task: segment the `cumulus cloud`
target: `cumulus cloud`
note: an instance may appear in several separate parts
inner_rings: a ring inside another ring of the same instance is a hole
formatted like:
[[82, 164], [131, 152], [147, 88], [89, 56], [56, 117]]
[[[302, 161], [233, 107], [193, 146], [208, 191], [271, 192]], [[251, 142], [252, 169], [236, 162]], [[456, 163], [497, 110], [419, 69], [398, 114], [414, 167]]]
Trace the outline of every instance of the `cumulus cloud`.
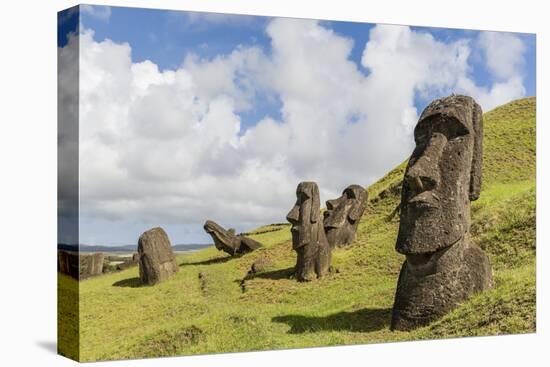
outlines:
[[93, 17], [94, 17], [103, 21], [107, 21], [110, 19], [111, 13], [111, 9], [109, 6], [95, 5], [80, 5], [80, 11]]
[[525, 95], [525, 89], [523, 83], [523, 75], [521, 69], [524, 63], [525, 46], [522, 41], [517, 35], [510, 33], [485, 31], [479, 33], [474, 50], [480, 52], [485, 61], [485, 67], [493, 77], [494, 81], [491, 86], [476, 86], [473, 80], [461, 75], [456, 88], [475, 97], [485, 110], [489, 110], [505, 102], [521, 97]]
[[519, 37], [513, 34], [501, 32], [481, 32], [479, 36], [479, 43], [485, 55], [488, 68], [493, 75], [502, 80], [508, 79], [518, 75], [519, 69], [522, 65], [524, 61], [523, 55], [525, 51], [525, 46]]
[[[437, 40], [429, 33], [412, 31], [409, 27], [378, 25], [372, 29], [360, 63], [370, 72], [366, 73], [349, 58], [354, 42], [313, 21], [292, 19], [273, 19], [265, 29], [272, 42], [269, 54], [257, 47], [239, 46], [230, 54], [204, 60], [190, 53], [178, 69], [161, 71], [152, 61], [132, 63], [130, 44], [94, 40], [92, 30], [80, 34], [80, 157], [81, 231], [84, 241], [105, 240], [110, 234], [98, 235], [99, 228], [143, 228], [150, 225], [164, 225], [179, 233], [176, 242], [208, 240], [199, 226], [208, 218], [243, 231], [264, 223], [282, 222], [295, 199], [295, 188], [299, 181], [312, 180], [319, 182], [323, 201], [336, 196], [350, 183], [368, 185], [406, 158], [413, 148], [412, 130], [419, 114], [415, 106], [415, 97], [429, 99], [455, 92], [469, 93], [480, 100], [484, 108], [523, 95], [522, 79], [516, 66], [511, 71], [490, 63], [495, 51], [484, 48], [488, 66], [497, 72], [499, 80], [489, 87], [478, 86], [471, 77], [470, 53], [475, 52], [470, 39], [446, 43]], [[281, 118], [266, 116], [245, 130], [239, 114], [250, 109], [259, 94], [275, 94], [281, 101]], [[136, 234], [123, 234], [118, 238], [135, 238]], [[520, 65], [515, 57], [511, 62]]]

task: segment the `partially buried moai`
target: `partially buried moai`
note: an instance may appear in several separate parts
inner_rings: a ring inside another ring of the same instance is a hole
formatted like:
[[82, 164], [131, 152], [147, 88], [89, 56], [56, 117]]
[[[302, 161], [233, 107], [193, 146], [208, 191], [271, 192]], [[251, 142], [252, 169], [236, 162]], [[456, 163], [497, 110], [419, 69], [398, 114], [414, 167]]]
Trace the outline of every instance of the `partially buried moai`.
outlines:
[[416, 146], [411, 156], [405, 172], [402, 188], [400, 224], [395, 250], [407, 256], [399, 276], [392, 316], [391, 329], [408, 330], [427, 324], [448, 312], [475, 292], [480, 292], [492, 286], [492, 274], [489, 259], [480, 248], [471, 243], [469, 232], [470, 226], [470, 202], [479, 198], [481, 184], [483, 127], [482, 110], [472, 97], [453, 95], [432, 102], [423, 112], [414, 130]]
[[138, 243], [139, 265], [139, 273], [142, 283], [149, 285], [154, 285], [167, 279], [179, 270], [169, 239], [165, 231], [161, 227], [157, 227], [144, 232], [139, 238]]
[[212, 237], [215, 246], [218, 250], [223, 251], [233, 256], [244, 254], [253, 251], [262, 247], [261, 243], [242, 235], [236, 235], [234, 229], [225, 230], [225, 229], [215, 222], [211, 220], [207, 220], [202, 228]]
[[80, 279], [85, 278], [102, 274], [103, 273], [104, 257], [104, 253], [94, 253], [92, 254], [79, 254], [80, 274]]
[[298, 186], [296, 192], [297, 199], [295, 204], [287, 216], [287, 220], [292, 224], [291, 230], [293, 247], [297, 254], [297, 262], [295, 268], [295, 276], [298, 281], [308, 281], [325, 275], [329, 270], [331, 263], [331, 247], [326, 237], [323, 226], [323, 222], [320, 210], [320, 201], [318, 185], [314, 182], [301, 182]]
[[350, 185], [345, 189], [340, 197], [336, 199], [326, 201], [326, 206], [327, 210], [324, 213], [324, 219], [323, 224], [327, 239], [331, 246], [336, 246], [340, 247], [349, 245], [353, 242], [360, 219], [365, 211], [368, 199], [368, 193], [364, 188], [358, 185]]

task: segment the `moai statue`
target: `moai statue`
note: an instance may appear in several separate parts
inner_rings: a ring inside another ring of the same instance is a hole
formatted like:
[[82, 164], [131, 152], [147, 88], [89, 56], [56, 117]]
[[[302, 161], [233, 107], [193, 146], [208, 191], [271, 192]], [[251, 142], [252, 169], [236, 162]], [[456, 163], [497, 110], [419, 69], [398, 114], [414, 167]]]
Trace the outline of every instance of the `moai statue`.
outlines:
[[80, 274], [79, 254], [76, 252], [62, 250], [58, 250], [58, 271], [65, 274], [69, 275], [74, 278], [78, 279]]
[[327, 239], [324, 231], [322, 217], [320, 211], [320, 201], [318, 185], [314, 182], [303, 182], [298, 185], [296, 192], [297, 199], [295, 205], [287, 215], [287, 219], [292, 225], [291, 232], [292, 236], [293, 248], [297, 253], [297, 262], [295, 268], [295, 276], [298, 281], [307, 281], [312, 280], [315, 276], [318, 278], [326, 274], [329, 270], [331, 263], [331, 247]]
[[80, 278], [85, 278], [93, 276], [103, 274], [104, 257], [104, 253], [94, 253], [92, 254], [80, 254], [79, 256]]
[[402, 188], [400, 224], [395, 250], [407, 256], [400, 273], [394, 302], [391, 326], [392, 330], [409, 330], [425, 325], [447, 313], [473, 293], [482, 291], [492, 286], [492, 273], [489, 259], [480, 248], [471, 243], [469, 234], [470, 224], [470, 201], [478, 199], [481, 189], [483, 121], [481, 107], [470, 97], [454, 95], [433, 101], [423, 112], [414, 130], [416, 147], [411, 156], [405, 172]]
[[326, 201], [326, 207], [327, 209], [324, 213], [324, 228], [326, 235], [328, 241], [332, 247], [336, 246], [341, 247], [346, 246], [352, 243], [354, 239], [360, 219], [365, 211], [368, 199], [368, 193], [364, 188], [358, 185], [350, 185], [345, 189], [340, 197], [336, 199]]
[[262, 246], [259, 242], [241, 235], [236, 235], [234, 229], [225, 230], [225, 229], [213, 221], [207, 220], [203, 227], [208, 234], [210, 234], [214, 241], [214, 245], [218, 250], [223, 251], [233, 256], [242, 254], [254, 251]]
[[153, 285], [165, 280], [171, 276], [179, 270], [169, 239], [165, 231], [161, 227], [157, 227], [144, 232], [139, 238], [138, 243], [139, 265], [139, 272], [142, 283], [149, 285]]

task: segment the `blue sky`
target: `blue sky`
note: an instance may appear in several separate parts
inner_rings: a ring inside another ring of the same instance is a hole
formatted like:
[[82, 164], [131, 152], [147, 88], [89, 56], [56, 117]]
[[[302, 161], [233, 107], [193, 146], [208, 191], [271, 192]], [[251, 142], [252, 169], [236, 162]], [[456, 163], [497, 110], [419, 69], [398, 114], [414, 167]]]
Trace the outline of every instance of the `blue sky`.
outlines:
[[[271, 47], [270, 40], [264, 30], [271, 17], [237, 15], [224, 15], [227, 19], [217, 22], [201, 22], [199, 13], [193, 13], [198, 17], [195, 21], [191, 12], [173, 11], [140, 8], [110, 7], [111, 13], [108, 19], [95, 16], [86, 12], [82, 13], [82, 21], [85, 27], [94, 30], [96, 40], [100, 41], [107, 38], [117, 42], [129, 42], [132, 46], [132, 60], [136, 62], [150, 60], [154, 62], [162, 69], [176, 69], [182, 62], [187, 53], [194, 53], [203, 58], [212, 58], [220, 54], [228, 54], [239, 45], [259, 45], [269, 54]], [[369, 41], [369, 32], [375, 24], [367, 23], [332, 21], [323, 21], [322, 25], [341, 35], [353, 40], [354, 46], [349, 58], [357, 64], [357, 68], [368, 75], [368, 70], [361, 65], [361, 58], [364, 46]], [[523, 68], [525, 75], [524, 86], [528, 96], [536, 95], [535, 54], [535, 36], [531, 34], [517, 34], [527, 46]], [[276, 118], [280, 116], [280, 103], [276, 100], [258, 99], [253, 110], [242, 114], [244, 122], [250, 124], [267, 114]], [[446, 42], [455, 41], [461, 38], [475, 37], [476, 31], [446, 28], [420, 27], [410, 27], [415, 30], [429, 33], [439, 40]], [[479, 85], [490, 85], [490, 76], [482, 61], [477, 59], [473, 64], [472, 76]], [[430, 101], [418, 99], [415, 106], [421, 111]]]
[[322, 202], [338, 195], [351, 182], [367, 186], [408, 157], [415, 144], [411, 134], [420, 113], [431, 100], [453, 93], [471, 94], [486, 111], [516, 98], [535, 95], [535, 35], [527, 34], [280, 18], [114, 7], [82, 6], [59, 14], [60, 74], [69, 69], [71, 48], [78, 43], [65, 35], [79, 29], [80, 65], [81, 242], [97, 244], [132, 244], [143, 229], [159, 225], [168, 229], [173, 243], [202, 243], [211, 241], [201, 228], [207, 218], [242, 232], [266, 223], [281, 222], [293, 203], [295, 186], [302, 180], [314, 180], [320, 185]]

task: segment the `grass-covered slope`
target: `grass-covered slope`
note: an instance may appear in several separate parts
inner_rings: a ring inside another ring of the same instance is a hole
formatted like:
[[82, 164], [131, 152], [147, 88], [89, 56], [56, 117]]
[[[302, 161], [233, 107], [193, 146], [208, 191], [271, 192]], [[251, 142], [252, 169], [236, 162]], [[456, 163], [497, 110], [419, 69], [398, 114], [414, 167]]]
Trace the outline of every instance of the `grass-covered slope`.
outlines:
[[[80, 285], [80, 356], [83, 361], [302, 347], [476, 335], [535, 332], [535, 98], [527, 98], [507, 104], [485, 114], [484, 180], [481, 198], [472, 205], [472, 239], [490, 255], [496, 284], [494, 289], [475, 296], [437, 322], [412, 332], [390, 332], [389, 326], [397, 276], [404, 258], [394, 251], [399, 215], [392, 215], [399, 202], [399, 194], [405, 163], [399, 166], [369, 188], [370, 203], [359, 227], [356, 240], [350, 248], [334, 250], [333, 265], [339, 270], [325, 278], [308, 283], [299, 283], [288, 278], [295, 261], [295, 254], [291, 249], [289, 225], [275, 225], [259, 228], [252, 237], [264, 244], [265, 248], [238, 258], [229, 258], [212, 247], [192, 254], [179, 256], [180, 272], [169, 280], [154, 287], [139, 287], [137, 268], [82, 281]], [[254, 277], [245, 278], [251, 264], [260, 257], [269, 258], [270, 266]]]

